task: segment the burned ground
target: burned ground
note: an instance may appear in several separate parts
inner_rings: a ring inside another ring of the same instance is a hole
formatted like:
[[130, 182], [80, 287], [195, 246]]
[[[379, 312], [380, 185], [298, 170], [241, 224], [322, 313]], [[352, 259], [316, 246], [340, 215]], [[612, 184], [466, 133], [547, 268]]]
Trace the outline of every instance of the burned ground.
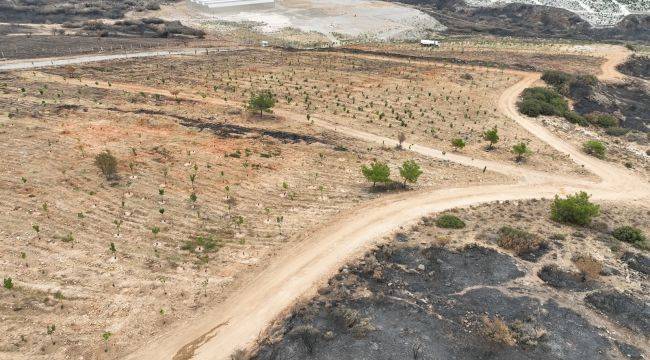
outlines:
[[175, 1], [157, 0], [137, 0], [127, 1], [115, 0], [95, 1], [91, 2], [76, 0], [41, 0], [37, 1], [25, 0], [17, 0], [13, 1], [5, 0], [0, 0], [0, 22], [27, 23], [62, 23], [68, 21], [86, 20], [107, 18], [112, 19], [117, 19], [121, 18], [129, 11], [143, 11], [149, 9], [159, 8], [160, 4], [176, 2]]
[[601, 291], [588, 295], [585, 300], [590, 304], [624, 326], [639, 332], [639, 334], [646, 334], [650, 333], [650, 308], [647, 303], [630, 295], [615, 291], [610, 290], [608, 291]]
[[617, 69], [621, 72], [627, 75], [642, 78], [650, 81], [650, 57], [646, 56], [641, 56], [633, 55], [624, 63], [618, 66]]
[[[647, 340], [649, 314], [643, 289], [648, 287], [647, 277], [639, 273], [626, 280], [627, 264], [616, 254], [627, 247], [607, 235], [607, 227], [600, 223], [588, 228], [576, 229], [541, 219], [537, 213], [549, 205], [546, 201], [525, 201], [512, 203], [485, 205], [454, 212], [468, 224], [465, 230], [437, 230], [427, 218], [407, 231], [400, 231], [389, 244], [380, 246], [355, 263], [346, 266], [310, 301], [299, 306], [284, 320], [280, 320], [261, 342], [254, 359], [551, 359], [584, 358], [606, 359], [641, 358], [648, 355]], [[497, 233], [491, 219], [497, 218], [511, 226], [518, 225], [546, 239], [549, 252], [540, 256], [539, 264], [519, 259], [496, 248]], [[585, 251], [598, 258], [595, 262], [608, 265], [602, 275], [585, 273], [577, 269], [576, 255]], [[599, 221], [615, 224], [630, 216], [630, 211], [646, 211], [607, 206]], [[643, 255], [629, 248], [630, 254]]]
[[650, 125], [650, 94], [644, 84], [632, 80], [622, 84], [607, 84], [599, 82], [592, 85], [586, 84], [576, 84], [571, 86], [570, 92], [570, 96], [574, 102], [574, 109], [581, 114], [588, 114], [594, 112], [611, 113], [615, 113], [618, 117], [623, 119], [621, 126], [627, 128], [647, 132]]
[[145, 51], [152, 48], [167, 47], [195, 46], [192, 42], [179, 38], [151, 38], [129, 37], [100, 37], [65, 35], [33, 35], [29, 36], [0, 36], [0, 48], [5, 59], [21, 59], [62, 56], [62, 54], [69, 55], [92, 54], [100, 52]]
[[549, 6], [512, 3], [503, 6], [483, 7], [470, 6], [462, 0], [408, 0], [403, 2], [414, 5], [435, 18], [447, 27], [447, 32], [453, 34], [473, 34], [480, 33], [501, 36], [532, 37], [532, 38], [545, 37], [567, 38], [587, 40], [603, 40], [607, 39], [630, 40], [650, 40], [650, 15], [629, 15], [624, 18], [616, 25], [611, 27], [595, 28], [576, 14], [564, 9]]

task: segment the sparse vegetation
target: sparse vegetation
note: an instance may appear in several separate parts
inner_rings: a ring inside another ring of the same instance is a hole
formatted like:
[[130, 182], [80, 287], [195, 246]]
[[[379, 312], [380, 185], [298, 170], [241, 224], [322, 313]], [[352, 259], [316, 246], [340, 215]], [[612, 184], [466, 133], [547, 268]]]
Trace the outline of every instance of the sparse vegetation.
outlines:
[[508, 226], [504, 226], [499, 229], [498, 233], [497, 244], [501, 247], [513, 251], [515, 254], [520, 255], [538, 250], [547, 246], [547, 242], [538, 236], [526, 231]]
[[482, 331], [485, 336], [489, 339], [497, 343], [507, 346], [512, 346], [516, 345], [516, 339], [514, 333], [502, 319], [496, 316], [495, 317], [491, 317], [484, 315], [481, 320], [483, 326]]
[[603, 264], [599, 261], [592, 257], [587, 255], [580, 255], [573, 258], [572, 260], [576, 267], [585, 278], [589, 280], [598, 278], [603, 269]]

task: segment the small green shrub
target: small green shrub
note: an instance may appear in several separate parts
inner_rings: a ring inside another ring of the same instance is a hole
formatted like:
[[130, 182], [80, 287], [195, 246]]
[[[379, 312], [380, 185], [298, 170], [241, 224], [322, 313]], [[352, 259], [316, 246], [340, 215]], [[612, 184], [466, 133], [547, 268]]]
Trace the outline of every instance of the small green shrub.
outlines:
[[615, 238], [621, 241], [633, 244], [639, 244], [645, 242], [646, 238], [642, 231], [640, 229], [630, 226], [622, 226], [615, 229], [612, 234]]
[[584, 152], [595, 157], [602, 159], [605, 157], [606, 149], [605, 145], [599, 141], [594, 140], [590, 140], [583, 143], [583, 148]]
[[220, 241], [215, 239], [211, 234], [207, 236], [196, 236], [192, 237], [181, 246], [181, 249], [188, 251], [192, 253], [201, 253], [205, 254], [217, 251], [222, 247], [223, 247], [223, 243]]
[[615, 117], [609, 114], [595, 112], [589, 114], [585, 117], [588, 122], [592, 124], [600, 127], [607, 128], [615, 127], [619, 126], [619, 120]]
[[3, 286], [4, 288], [9, 290], [13, 288], [14, 286], [13, 282], [11, 277], [7, 277], [9, 278], [3, 278]]
[[600, 206], [589, 201], [589, 195], [583, 191], [573, 195], [569, 195], [564, 199], [562, 199], [556, 195], [554, 200], [551, 205], [551, 219], [558, 222], [579, 225], [588, 225], [591, 221], [592, 217], [599, 215], [600, 211]]
[[459, 138], [454, 138], [456, 139], [452, 139], [451, 143], [455, 148], [460, 149], [464, 148], [466, 146], [466, 142], [463, 139]]
[[589, 123], [585, 117], [574, 111], [568, 111], [563, 114], [565, 119], [571, 123], [576, 124], [583, 126], [585, 126], [589, 125]]
[[466, 226], [464, 222], [459, 218], [453, 215], [449, 214], [444, 214], [437, 217], [436, 222], [436, 226], [441, 228], [452, 229], [460, 229]]
[[611, 136], [622, 136], [628, 133], [630, 130], [625, 128], [619, 127], [610, 127], [605, 130], [605, 133]]

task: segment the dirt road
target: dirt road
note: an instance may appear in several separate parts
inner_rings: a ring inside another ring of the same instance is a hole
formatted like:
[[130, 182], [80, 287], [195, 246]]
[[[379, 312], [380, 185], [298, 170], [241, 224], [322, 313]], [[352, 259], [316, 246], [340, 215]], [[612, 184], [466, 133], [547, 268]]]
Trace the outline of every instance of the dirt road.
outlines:
[[[534, 120], [519, 114], [515, 105], [521, 91], [539, 79], [539, 73], [520, 73], [522, 79], [503, 93], [498, 101], [498, 109], [528, 131], [597, 175], [602, 181], [596, 182], [521, 168], [508, 164], [471, 158], [455, 154], [444, 154], [438, 150], [415, 144], [406, 144], [406, 148], [422, 154], [480, 168], [484, 167], [516, 178], [518, 182], [513, 185], [495, 185], [445, 189], [427, 192], [414, 192], [389, 195], [367, 203], [358, 208], [342, 213], [318, 229], [311, 231], [293, 247], [284, 251], [270, 264], [268, 268], [226, 301], [217, 305], [203, 317], [190, 323], [179, 323], [164, 334], [124, 357], [131, 359], [225, 359], [235, 350], [251, 345], [270, 323], [298, 300], [312, 296], [318, 287], [328, 280], [341, 265], [365, 252], [383, 236], [430, 213], [456, 207], [492, 201], [550, 197], [556, 194], [586, 190], [596, 199], [623, 200], [650, 200], [650, 189], [648, 184], [636, 178], [630, 171], [586, 155], [553, 134]], [[394, 140], [330, 123], [316, 117], [315, 125], [357, 138], [381, 144], [392, 145]], [[604, 63], [602, 79], [615, 80], [620, 78], [614, 67], [625, 57], [615, 52], [603, 53], [609, 60]], [[133, 84], [113, 84], [111, 88], [169, 95], [167, 91]], [[305, 115], [286, 111], [276, 111], [280, 115], [296, 121], [305, 121]], [[206, 99], [188, 94], [178, 94], [183, 98], [220, 104], [220, 99]], [[103, 86], [87, 80], [89, 86]]]
[[[145, 357], [183, 359], [223, 359], [235, 350], [252, 344], [269, 323], [299, 299], [310, 297], [341, 265], [365, 252], [382, 236], [431, 212], [489, 201], [550, 197], [556, 194], [586, 190], [596, 198], [614, 200], [648, 198], [650, 194], [648, 184], [637, 179], [626, 170], [589, 156], [557, 137], [532, 119], [520, 115], [516, 109], [516, 102], [521, 91], [539, 79], [539, 74], [529, 73], [501, 95], [498, 105], [500, 110], [530, 132], [599, 176], [603, 180], [597, 183], [524, 169], [505, 164], [449, 154], [444, 156], [441, 151], [414, 144], [406, 147], [425, 155], [478, 167], [488, 166], [492, 170], [519, 178], [519, 184], [446, 189], [425, 193], [401, 194], [382, 198], [339, 216], [278, 257], [265, 271], [235, 295], [217, 307], [201, 320], [192, 324], [179, 324], [176, 329], [128, 357], [134, 359]], [[393, 145], [394, 140], [333, 124], [317, 118], [316, 125], [367, 141]], [[617, 57], [606, 61], [602, 79], [620, 79], [614, 67], [625, 58], [609, 52]], [[300, 121], [305, 116], [284, 112], [279, 115]], [[631, 190], [624, 193], [620, 189]]]
[[154, 57], [181, 55], [192, 55], [232, 51], [235, 49], [198, 48], [189, 48], [191, 49], [173, 50], [163, 50], [125, 53], [121, 54], [93, 55], [89, 55], [59, 58], [43, 58], [27, 60], [13, 60], [0, 62], [0, 71], [23, 70], [59, 66], [73, 65], [91, 62], [95, 62], [124, 59]]

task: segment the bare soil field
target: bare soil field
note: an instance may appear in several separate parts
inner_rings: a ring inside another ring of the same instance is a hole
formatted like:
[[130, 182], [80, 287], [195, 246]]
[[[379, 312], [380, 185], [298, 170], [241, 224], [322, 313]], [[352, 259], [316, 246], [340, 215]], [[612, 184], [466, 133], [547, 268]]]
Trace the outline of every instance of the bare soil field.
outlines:
[[603, 59], [593, 55], [580, 46], [569, 42], [552, 42], [536, 39], [510, 39], [506, 40], [480, 36], [470, 38], [457, 36], [442, 39], [439, 47], [424, 47], [417, 43], [407, 42], [401, 43], [367, 44], [351, 45], [347, 48], [380, 53], [414, 56], [440, 61], [448, 61], [457, 62], [464, 61], [470, 64], [479, 62], [486, 66], [503, 67], [534, 71], [542, 71], [550, 68], [576, 74], [597, 74]]
[[[171, 64], [164, 59], [153, 59], [145, 63], [135, 61], [128, 71], [132, 80], [151, 88], [163, 89], [167, 92], [190, 87], [194, 96], [221, 98], [226, 101], [241, 102], [247, 100], [251, 87], [258, 86], [274, 88], [280, 108], [303, 113], [307, 122], [311, 117], [325, 119], [329, 122], [395, 139], [403, 132], [407, 141], [434, 147], [449, 152], [455, 151], [451, 140], [461, 137], [466, 143], [460, 154], [480, 154], [481, 158], [514, 161], [511, 146], [525, 140], [536, 154], [520, 166], [589, 176], [584, 170], [533, 137], [510, 120], [499, 113], [495, 105], [500, 92], [518, 80], [518, 74], [506, 71], [452, 67], [443, 64], [411, 63], [401, 60], [303, 52], [293, 53], [251, 50], [248, 54], [241, 53], [224, 55], [219, 62], [210, 62], [200, 58], [180, 58]], [[123, 74], [121, 63], [109, 66], [87, 67], [88, 78], [119, 83]], [[483, 131], [498, 126], [501, 140], [493, 151], [483, 151], [487, 144], [483, 139]], [[51, 69], [48, 73], [65, 74], [64, 69]], [[471, 72], [472, 79], [462, 78]]]
[[[244, 76], [272, 71], [269, 66], [256, 71], [253, 58], [264, 59], [266, 52], [246, 55], [247, 65], [228, 56], [183, 58], [149, 61], [125, 61], [76, 67], [71, 79], [69, 70], [28, 71], [0, 74], [0, 102], [2, 106], [2, 180], [1, 208], [3, 277], [12, 277], [14, 289], [2, 292], [2, 356], [13, 358], [113, 357], [129, 344], [143, 341], [181, 319], [196, 318], [258, 272], [275, 252], [300, 240], [301, 234], [342, 210], [378, 196], [359, 173], [360, 166], [378, 158], [388, 161], [393, 168], [407, 159], [414, 159], [424, 167], [419, 189], [510, 182], [505, 176], [427, 158], [350, 139], [309, 125], [268, 115], [261, 119], [242, 110], [244, 92], [266, 81], [261, 76], [253, 81]], [[107, 150], [119, 159], [119, 179], [106, 181], [93, 163], [95, 155]], [[228, 99], [222, 104], [183, 99], [182, 93], [200, 94], [205, 91], [211, 97]], [[308, 61], [308, 57], [274, 58], [273, 62]], [[145, 92], [147, 85], [161, 89], [166, 95]], [[296, 86], [306, 86], [303, 79], [284, 70], [286, 76], [296, 76]], [[213, 67], [207, 79], [196, 75]], [[107, 342], [101, 341], [104, 333], [113, 334]], [[176, 88], [183, 92], [176, 97], [169, 92]], [[216, 90], [206, 84], [219, 84]]]
[[[214, 337], [216, 329], [238, 325], [216, 322], [207, 333], [189, 329], [181, 335], [172, 330], [213, 318], [217, 306], [239, 300], [236, 296], [269, 273], [304, 281], [299, 286], [312, 287], [307, 267], [277, 273], [277, 260], [293, 253], [331, 262], [357, 253], [365, 239], [442, 202], [454, 204], [555, 193], [581, 186], [592, 187], [611, 200], [615, 195], [608, 187], [635, 186], [628, 194], [643, 194], [645, 184], [626, 169], [585, 157], [541, 127], [538, 134], [529, 133], [537, 124], [508, 113], [519, 88], [535, 82], [539, 75], [519, 71], [363, 54], [267, 49], [253, 49], [231, 52], [123, 60], [0, 74], [0, 225], [0, 258], [4, 287], [0, 292], [0, 358], [120, 358], [155, 345], [170, 334], [179, 340], [159, 352], [174, 351], [176, 358], [229, 356], [209, 349], [194, 350]], [[381, 288], [407, 308], [385, 317], [404, 318], [418, 311], [440, 310], [432, 326], [453, 322], [439, 336], [458, 335], [474, 348], [447, 347], [442, 353], [518, 357], [522, 346], [519, 342], [504, 353], [480, 344], [476, 333], [465, 333], [480, 323], [502, 325], [492, 318], [465, 317], [464, 312], [480, 313], [482, 303], [497, 304], [512, 333], [524, 314], [537, 308], [540, 326], [549, 334], [557, 320], [569, 317], [573, 322], [551, 334], [549, 345], [535, 348], [542, 339], [522, 330], [535, 357], [647, 352], [647, 345], [630, 331], [645, 332], [647, 321], [634, 315], [645, 299], [647, 279], [626, 269], [646, 269], [648, 259], [638, 250], [610, 241], [609, 229], [627, 223], [648, 232], [647, 209], [641, 204], [605, 204], [598, 225], [578, 230], [546, 221], [547, 200], [481, 206], [456, 212], [470, 225], [462, 231], [437, 230], [426, 219], [417, 227], [396, 235], [405, 261], [376, 255], [377, 262], [392, 262], [370, 293]], [[495, 245], [490, 232], [503, 223], [557, 238], [541, 251], [520, 259]], [[424, 172], [418, 182], [406, 189], [399, 185], [373, 187], [361, 174], [361, 165], [385, 160], [396, 179], [397, 167], [407, 160], [416, 160]], [[600, 262], [620, 272], [587, 284], [566, 270], [586, 242]], [[439, 259], [453, 265], [439, 271], [448, 282], [429, 284], [418, 278], [418, 289], [387, 278], [403, 271], [414, 277], [426, 274], [423, 270], [409, 271], [424, 256], [433, 265]], [[358, 238], [335, 237], [337, 228], [330, 232], [329, 242], [313, 244], [311, 235], [331, 231], [329, 220], [340, 220], [345, 234], [374, 205], [372, 229], [355, 230]], [[303, 358], [306, 350], [291, 335], [261, 346], [260, 358], [272, 358], [275, 351]], [[253, 92], [271, 89], [278, 100], [272, 114], [258, 115], [245, 109]], [[371, 358], [384, 337], [361, 349], [341, 331], [341, 357], [351, 354]], [[117, 177], [105, 178], [96, 164], [96, 156], [107, 150], [117, 158]], [[317, 301], [306, 318], [300, 312], [277, 332], [281, 335], [295, 324], [304, 325], [326, 312]], [[533, 153], [524, 161], [517, 161], [511, 147], [524, 141]], [[541, 278], [561, 289], [555, 303], [547, 302]], [[343, 270], [333, 286], [347, 286], [347, 275], [364, 281], [359, 271]], [[497, 128], [500, 139], [489, 150], [484, 131]], [[235, 341], [246, 343], [257, 323], [234, 329], [245, 335]], [[353, 291], [330, 291], [336, 302], [345, 304]], [[397, 297], [390, 283], [411, 293], [414, 298]], [[263, 306], [274, 316], [281, 301], [273, 300]], [[577, 130], [567, 133], [548, 127], [576, 143]], [[611, 302], [620, 302], [633, 311], [613, 311]], [[430, 290], [430, 299], [419, 302], [417, 290]], [[374, 323], [363, 320], [371, 337], [378, 333]], [[590, 305], [609, 315], [599, 317], [586, 311]], [[448, 297], [461, 297], [457, 309], [445, 302]], [[291, 289], [278, 289], [278, 296], [292, 299]], [[320, 264], [323, 277], [338, 268]], [[397, 356], [412, 343], [385, 352]], [[418, 250], [435, 242], [433, 255]], [[603, 336], [602, 326], [616, 330], [616, 335]], [[572, 336], [573, 349], [558, 339]], [[549, 67], [565, 61], [548, 57]], [[458, 138], [467, 143], [463, 148], [451, 144]], [[643, 176], [641, 159], [633, 169]], [[394, 145], [403, 134], [403, 150]], [[478, 260], [473, 272], [468, 259]], [[464, 248], [471, 242], [483, 247]], [[312, 254], [304, 248], [316, 245]]]
[[[280, 359], [299, 358], [322, 359], [412, 359], [467, 358], [496, 359], [560, 359], [579, 356], [600, 359], [640, 359], [649, 356], [647, 331], [650, 326], [648, 307], [648, 254], [611, 236], [612, 229], [624, 225], [637, 226], [647, 233], [650, 229], [647, 206], [603, 203], [601, 215], [588, 227], [577, 228], [549, 221], [549, 200], [492, 203], [446, 212], [461, 219], [467, 225], [462, 229], [443, 229], [436, 225], [439, 213], [423, 218], [418, 224], [395, 233], [393, 237], [361, 259], [343, 267], [315, 297], [299, 305], [262, 338], [255, 359]], [[526, 249], [510, 247], [515, 236], [537, 246]]]

